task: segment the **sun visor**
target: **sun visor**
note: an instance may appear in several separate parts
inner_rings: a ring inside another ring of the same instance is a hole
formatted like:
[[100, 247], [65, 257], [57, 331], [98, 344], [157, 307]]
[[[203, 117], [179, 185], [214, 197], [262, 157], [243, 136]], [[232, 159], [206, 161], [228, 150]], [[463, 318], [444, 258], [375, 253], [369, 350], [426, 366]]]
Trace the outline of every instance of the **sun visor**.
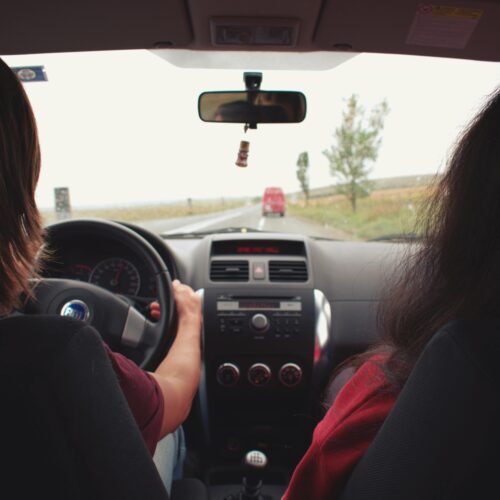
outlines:
[[500, 53], [497, 49], [500, 45], [500, 5], [498, 1], [492, 2], [468, 1], [470, 2], [424, 3], [414, 0], [381, 0], [377, 2], [368, 2], [364, 0], [326, 0], [313, 42], [322, 50], [349, 50], [360, 52], [393, 53], [496, 61], [500, 61]]
[[142, 49], [157, 47], [186, 47], [192, 40], [192, 31], [184, 0], [109, 0], [62, 1], [48, 0], [2, 0], [0, 7], [0, 54], [5, 55], [61, 52]]

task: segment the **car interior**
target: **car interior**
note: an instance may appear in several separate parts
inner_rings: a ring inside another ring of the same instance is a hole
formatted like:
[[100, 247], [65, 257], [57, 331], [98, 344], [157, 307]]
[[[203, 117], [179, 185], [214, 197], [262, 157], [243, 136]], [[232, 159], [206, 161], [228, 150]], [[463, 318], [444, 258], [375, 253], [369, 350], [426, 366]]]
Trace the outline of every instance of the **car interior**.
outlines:
[[[87, 217], [55, 221], [47, 225], [47, 244], [53, 253], [27, 314], [62, 314], [65, 305], [76, 298], [88, 304], [91, 311], [85, 320], [95, 327], [109, 346], [149, 370], [154, 370], [174, 340], [176, 321], [171, 282], [175, 278], [189, 285], [201, 296], [203, 306], [203, 376], [189, 416], [183, 426], [188, 446], [183, 480], [174, 481], [172, 499], [280, 499], [294, 469], [310, 443], [313, 430], [325, 411], [324, 401], [332, 371], [350, 356], [364, 351], [378, 341], [377, 309], [385, 289], [413, 248], [410, 238], [361, 241], [315, 237], [297, 232], [227, 228], [218, 231], [160, 234], [136, 221]], [[262, 74], [264, 89], [267, 69], [316, 71], [337, 67], [361, 53], [425, 56], [441, 61], [456, 59], [500, 63], [500, 4], [496, 1], [461, 1], [435, 5], [412, 0], [369, 2], [365, 0], [242, 0], [114, 0], [60, 1], [4, 0], [0, 6], [0, 55], [5, 56], [111, 51], [146, 50], [179, 68], [206, 68], [216, 74], [230, 68], [242, 72], [241, 88], [206, 89], [252, 93], [260, 90], [249, 76]], [[94, 394], [89, 388], [89, 366], [70, 376], [79, 359], [68, 340], [36, 338], [14, 339], [15, 332], [1, 345], [32, 345], [24, 359], [2, 359], [2, 392], [13, 407], [21, 394], [27, 407], [42, 408], [81, 386], [85, 402], [70, 401], [59, 420], [48, 410], [33, 412], [42, 415], [35, 426], [8, 411], [3, 417], [4, 463], [12, 459], [12, 483], [17, 482], [19, 494], [9, 498], [25, 498], [31, 486], [53, 498], [168, 498], [111, 374], [105, 369], [94, 339], [79, 352], [95, 360], [95, 370], [102, 382]], [[436, 370], [440, 387], [421, 375], [432, 371], [441, 347], [439, 336], [426, 352], [390, 418], [348, 485], [343, 499], [410, 498], [474, 498], [473, 490], [455, 484], [450, 496], [431, 496], [458, 477], [476, 478], [459, 463], [461, 449], [456, 442], [440, 442], [440, 431], [452, 423], [459, 438], [469, 422], [482, 416], [461, 411], [479, 404], [472, 396], [477, 385], [488, 388], [482, 398], [492, 405], [481, 410], [488, 423], [498, 411], [498, 398], [481, 379], [498, 369], [486, 358], [468, 365], [467, 356], [447, 360], [463, 375], [452, 381]], [[245, 109], [238, 118], [227, 119], [264, 136], [270, 128], [287, 128], [289, 123]], [[38, 352], [49, 353], [68, 348], [67, 365], [35, 370]], [[489, 439], [478, 430], [477, 440], [463, 444], [478, 465]], [[108, 277], [118, 269], [129, 277], [126, 291], [113, 289]], [[6, 389], [7, 371], [29, 370], [14, 391]], [[157, 322], [148, 315], [147, 304], [151, 297], [160, 303], [162, 318]], [[458, 325], [454, 334], [465, 350], [479, 351], [460, 337], [470, 325]], [[289, 218], [289, 206], [267, 216], [271, 223]], [[38, 449], [31, 457], [11, 450], [31, 443]], [[31, 483], [29, 471], [45, 462]], [[263, 453], [264, 463], [252, 459], [254, 450]], [[39, 383], [39, 372], [48, 373], [48, 383]], [[168, 172], [168, 183], [176, 184], [176, 172]], [[12, 436], [23, 435], [25, 427], [31, 427], [25, 441]], [[91, 471], [76, 479], [75, 469]], [[198, 95], [192, 95], [193, 111], [198, 107]], [[488, 467], [495, 455], [488, 448]], [[256, 210], [262, 215], [264, 209], [259, 199]], [[476, 373], [477, 362], [488, 367]], [[490, 323], [483, 330], [495, 330]]]

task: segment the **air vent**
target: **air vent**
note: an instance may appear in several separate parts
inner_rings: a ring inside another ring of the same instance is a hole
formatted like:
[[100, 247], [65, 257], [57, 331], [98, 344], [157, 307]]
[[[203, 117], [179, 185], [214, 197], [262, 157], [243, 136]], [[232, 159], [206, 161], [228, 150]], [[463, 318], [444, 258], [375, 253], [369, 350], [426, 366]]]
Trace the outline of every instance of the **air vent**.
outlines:
[[214, 260], [211, 262], [210, 279], [213, 281], [249, 281], [249, 265], [248, 261], [240, 260]]
[[275, 261], [269, 261], [269, 277], [270, 281], [293, 282], [302, 282], [307, 281], [308, 277], [307, 267], [305, 261], [285, 261], [277, 260]]

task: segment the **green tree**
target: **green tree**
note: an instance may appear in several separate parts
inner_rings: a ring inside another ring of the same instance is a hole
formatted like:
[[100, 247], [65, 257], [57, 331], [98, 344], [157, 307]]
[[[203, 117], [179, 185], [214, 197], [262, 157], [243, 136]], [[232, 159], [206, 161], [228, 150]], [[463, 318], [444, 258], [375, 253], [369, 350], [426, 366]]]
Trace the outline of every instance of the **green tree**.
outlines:
[[302, 152], [299, 156], [297, 162], [297, 169], [296, 174], [300, 184], [303, 193], [305, 198], [306, 204], [307, 206], [309, 199], [309, 177], [308, 173], [309, 165], [309, 159], [308, 152]]
[[347, 107], [343, 114], [341, 125], [336, 129], [334, 135], [335, 142], [329, 149], [322, 151], [330, 163], [330, 174], [339, 181], [337, 192], [346, 196], [351, 202], [352, 210], [356, 211], [358, 198], [369, 196], [371, 189], [371, 184], [368, 180], [368, 176], [371, 170], [371, 164], [376, 160], [381, 142], [381, 134], [384, 124], [384, 120], [390, 110], [387, 101], [383, 101], [372, 109], [369, 115], [365, 117], [365, 109], [359, 104], [357, 95], [353, 94], [347, 101]]

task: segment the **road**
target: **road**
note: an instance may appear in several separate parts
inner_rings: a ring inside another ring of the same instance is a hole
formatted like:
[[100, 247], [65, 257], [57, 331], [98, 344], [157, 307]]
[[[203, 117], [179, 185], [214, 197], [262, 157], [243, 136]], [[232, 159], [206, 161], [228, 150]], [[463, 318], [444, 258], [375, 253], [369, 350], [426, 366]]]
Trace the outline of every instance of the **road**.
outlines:
[[282, 217], [275, 215], [262, 216], [260, 204], [256, 204], [220, 212], [202, 215], [156, 220], [143, 221], [138, 224], [156, 233], [167, 235], [173, 235], [177, 233], [185, 233], [211, 231], [232, 227], [241, 227], [272, 232], [292, 233], [336, 239], [347, 239], [346, 235], [340, 231], [314, 222], [297, 217], [288, 215]]

